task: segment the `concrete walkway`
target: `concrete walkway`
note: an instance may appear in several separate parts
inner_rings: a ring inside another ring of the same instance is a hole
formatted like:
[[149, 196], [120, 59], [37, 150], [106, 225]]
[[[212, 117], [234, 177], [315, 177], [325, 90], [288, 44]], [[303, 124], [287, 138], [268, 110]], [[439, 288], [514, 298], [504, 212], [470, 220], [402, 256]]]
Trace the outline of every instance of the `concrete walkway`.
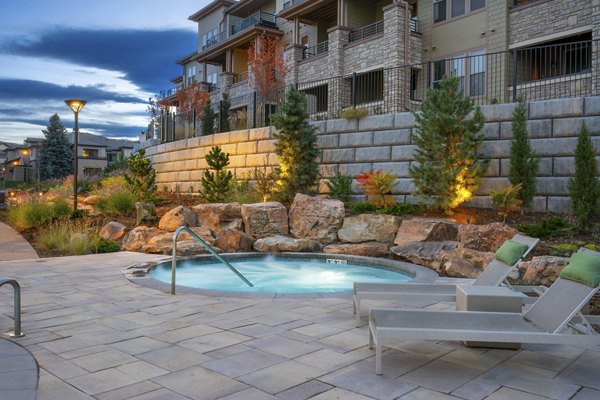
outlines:
[[[35, 259], [39, 258], [36, 252], [30, 244], [25, 239], [9, 226], [1, 222], [0, 223], [0, 261], [31, 259]], [[0, 277], [2, 273], [0, 269]]]
[[[175, 296], [130, 282], [120, 273], [125, 266], [166, 257], [122, 252], [121, 253], [47, 259], [0, 262], [0, 271], [19, 280], [23, 288], [23, 338], [13, 340], [30, 350], [40, 366], [38, 400], [122, 399], [141, 400], [157, 399], [240, 400], [334, 400], [400, 399], [405, 400], [571, 400], [600, 399], [600, 346], [580, 347], [556, 345], [526, 345], [519, 351], [465, 348], [460, 342], [399, 341], [391, 343], [384, 353], [384, 375], [374, 374], [374, 352], [368, 349], [368, 327], [355, 328], [350, 296], [307, 298], [281, 297], [260, 299], [179, 294]], [[0, 333], [11, 330], [12, 292], [0, 291]], [[448, 304], [411, 304], [377, 303], [381, 305], [443, 309], [454, 307]]]

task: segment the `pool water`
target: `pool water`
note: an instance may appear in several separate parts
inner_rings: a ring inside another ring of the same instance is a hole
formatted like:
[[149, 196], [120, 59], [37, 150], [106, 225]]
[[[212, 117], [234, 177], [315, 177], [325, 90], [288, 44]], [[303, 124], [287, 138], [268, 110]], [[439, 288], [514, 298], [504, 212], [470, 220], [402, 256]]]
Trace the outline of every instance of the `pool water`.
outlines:
[[[237, 260], [227, 260], [255, 286], [249, 287], [229, 269], [224, 265], [215, 261], [191, 260], [180, 261], [177, 265], [176, 280], [177, 285], [206, 289], [226, 291], [280, 293], [331, 293], [351, 290], [354, 282], [405, 282], [411, 280], [412, 276], [399, 272], [338, 259], [282, 258], [270, 256], [263, 258], [252, 258]], [[158, 280], [167, 283], [171, 283], [171, 263], [166, 263], [158, 265], [149, 271], [149, 275]]]

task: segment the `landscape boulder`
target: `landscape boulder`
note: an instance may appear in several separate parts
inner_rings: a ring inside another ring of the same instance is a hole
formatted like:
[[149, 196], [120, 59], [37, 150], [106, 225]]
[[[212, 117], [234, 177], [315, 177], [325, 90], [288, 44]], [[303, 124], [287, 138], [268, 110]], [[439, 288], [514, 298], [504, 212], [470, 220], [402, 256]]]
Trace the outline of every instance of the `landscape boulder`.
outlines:
[[346, 217], [341, 228], [338, 232], [338, 236], [341, 242], [358, 243], [374, 241], [385, 243], [392, 243], [398, 230], [401, 220], [399, 217], [381, 214], [361, 214], [361, 215]]
[[221, 231], [223, 229], [229, 229], [242, 230], [242, 222], [241, 205], [236, 202], [231, 203], [215, 203], [201, 204], [193, 207], [193, 210], [197, 217], [198, 223], [201, 226], [205, 226], [217, 232]]
[[284, 252], [321, 252], [321, 244], [316, 241], [309, 239], [298, 239], [280, 235], [270, 237], [262, 238], [255, 241], [253, 248], [259, 252], [273, 253]]
[[[173, 249], [173, 233], [169, 232], [165, 232], [149, 239], [144, 249], [144, 251], [148, 253], [171, 254]], [[197, 241], [188, 233], [184, 231], [179, 234], [177, 244], [177, 255], [190, 255], [204, 253], [208, 253], [208, 250]], [[221, 251], [215, 244], [215, 239], [212, 234], [211, 230], [205, 227], [195, 227], [190, 229], [216, 251]]]
[[226, 228], [221, 230], [218, 234], [215, 244], [221, 249], [225, 252], [247, 252], [252, 250], [253, 242], [252, 237], [237, 229], [232, 229]]
[[316, 240], [323, 244], [329, 244], [337, 241], [337, 233], [343, 222], [345, 213], [345, 208], [343, 202], [325, 197], [313, 197], [300, 193], [295, 196], [289, 212], [289, 221], [290, 231], [295, 237]]
[[122, 239], [125, 235], [126, 231], [126, 226], [118, 222], [113, 221], [108, 223], [101, 228], [99, 232], [99, 236], [105, 240], [118, 241]]
[[442, 257], [443, 261], [443, 272], [446, 276], [458, 278], [478, 278], [483, 270], [486, 268], [493, 259], [493, 253], [489, 252], [482, 252], [466, 248], [459, 247], [445, 252]]
[[391, 254], [388, 244], [376, 242], [368, 242], [364, 243], [342, 243], [326, 245], [323, 249], [323, 253], [336, 254], [344, 254], [360, 256], [388, 258]]
[[458, 224], [451, 219], [445, 218], [428, 218], [414, 217], [416, 218], [406, 219], [402, 221], [393, 244], [398, 245], [418, 241], [456, 241], [458, 233]]
[[396, 256], [400, 260], [409, 262], [429, 268], [439, 273], [444, 273], [444, 260], [447, 251], [455, 249], [458, 247], [458, 242], [452, 241], [446, 241], [442, 242], [414, 242], [408, 243], [398, 246], [392, 247], [391, 250]]
[[283, 204], [276, 202], [263, 202], [265, 203], [245, 204], [241, 206], [241, 213], [245, 229], [245, 233], [257, 239], [263, 238], [276, 235], [286, 235], [289, 233], [288, 224], [288, 216], [286, 208]]
[[512, 238], [517, 232], [515, 229], [503, 223], [496, 222], [484, 225], [459, 225], [458, 230], [458, 239], [460, 246], [479, 251], [488, 252], [495, 252], [503, 243], [505, 241]]
[[543, 285], [548, 286], [555, 282], [562, 270], [569, 262], [569, 258], [553, 256], [537, 256], [528, 261], [522, 261], [519, 265], [519, 269], [523, 274], [522, 283], [529, 285]]
[[143, 226], [138, 226], [131, 230], [124, 238], [122, 244], [122, 249], [127, 251], [142, 252], [146, 252], [146, 247], [149, 240], [154, 237], [165, 233], [166, 232], [158, 228]]
[[191, 227], [195, 227], [197, 224], [197, 220], [196, 215], [193, 211], [188, 208], [182, 206], [178, 206], [170, 210], [160, 219], [159, 224], [159, 228], [168, 232], [173, 232], [181, 226], [186, 224]]

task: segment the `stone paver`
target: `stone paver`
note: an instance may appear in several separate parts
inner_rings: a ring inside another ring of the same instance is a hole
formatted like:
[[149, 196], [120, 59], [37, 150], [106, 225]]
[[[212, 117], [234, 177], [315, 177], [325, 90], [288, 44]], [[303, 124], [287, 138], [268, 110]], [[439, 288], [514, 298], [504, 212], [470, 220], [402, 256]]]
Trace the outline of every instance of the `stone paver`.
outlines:
[[[0, 222], [0, 260], [6, 261], [11, 260], [37, 259], [38, 255], [31, 245], [20, 235], [12, 228], [4, 223]], [[0, 273], [0, 276], [4, 277], [5, 276]]]
[[[374, 352], [367, 347], [368, 336], [367, 325], [355, 329], [350, 298], [346, 295], [318, 298], [283, 296], [260, 298], [213, 297], [196, 294], [179, 294], [175, 296], [129, 282], [120, 271], [133, 263], [164, 259], [160, 256], [122, 252], [117, 254], [0, 262], [0, 275], [15, 277], [23, 286], [23, 329], [27, 337], [13, 340], [23, 347], [0, 338], [0, 399], [34, 398], [37, 383], [39, 400], [204, 399], [250, 400], [363, 399], [442, 400], [565, 399], [584, 400], [600, 398], [600, 347], [581, 347], [524, 344], [522, 351], [470, 349], [456, 342], [394, 341], [384, 351], [382, 376], [374, 375]], [[0, 333], [12, 330], [10, 290], [0, 293]], [[36, 367], [19, 358], [29, 350], [40, 366], [38, 383]], [[423, 304], [417, 306], [438, 309], [452, 308], [451, 304]], [[16, 378], [26, 370], [35, 378]]]

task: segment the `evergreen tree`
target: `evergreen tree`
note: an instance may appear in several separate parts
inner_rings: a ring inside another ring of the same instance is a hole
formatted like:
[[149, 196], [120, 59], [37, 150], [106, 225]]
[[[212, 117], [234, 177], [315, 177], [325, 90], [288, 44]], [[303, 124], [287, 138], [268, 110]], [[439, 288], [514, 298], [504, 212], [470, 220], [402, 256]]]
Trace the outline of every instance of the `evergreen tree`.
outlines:
[[73, 172], [73, 153], [67, 135], [67, 131], [63, 125], [58, 114], [54, 114], [49, 120], [49, 123], [46, 129], [42, 131], [45, 137], [41, 145], [40, 154], [41, 161], [40, 166], [40, 176], [42, 180], [53, 179], [53, 178], [62, 179]]
[[230, 116], [229, 114], [231, 105], [228, 94], [224, 92], [223, 97], [221, 104], [220, 114], [220, 132], [229, 132], [231, 129]]
[[127, 159], [128, 169], [130, 173], [125, 173], [124, 178], [131, 188], [133, 193], [138, 199], [150, 201], [153, 199], [156, 188], [155, 181], [156, 173], [151, 164], [151, 160], [145, 157], [145, 149], [141, 149], [133, 154]]
[[220, 146], [214, 146], [205, 158], [207, 163], [211, 169], [215, 170], [215, 172], [205, 171], [202, 180], [202, 184], [203, 188], [201, 192], [202, 197], [209, 202], [224, 202], [230, 190], [230, 185], [233, 178], [231, 171], [225, 171], [225, 167], [229, 164], [229, 153], [222, 153]]
[[575, 174], [569, 183], [569, 189], [572, 202], [572, 211], [577, 221], [577, 229], [584, 230], [590, 226], [590, 219], [598, 210], [598, 204], [600, 196], [600, 184], [598, 178], [598, 170], [596, 160], [596, 154], [589, 131], [583, 122], [578, 135], [578, 140], [575, 152]]
[[318, 170], [317, 159], [320, 151], [317, 146], [316, 128], [309, 124], [306, 109], [306, 100], [304, 94], [291, 87], [286, 94], [285, 100], [282, 106], [282, 114], [272, 116], [273, 124], [279, 131], [275, 136], [276, 140], [275, 151], [279, 158], [280, 165], [278, 194], [283, 202], [290, 202], [297, 193], [310, 193], [317, 184]]
[[524, 99], [520, 97], [517, 106], [513, 112], [512, 127], [512, 135], [510, 147], [509, 178], [511, 185], [515, 186], [521, 184], [521, 189], [516, 196], [522, 203], [524, 207], [531, 208], [536, 187], [536, 177], [539, 165], [539, 160], [535, 155], [529, 143], [527, 129], [527, 104]]
[[[478, 150], [483, 140], [482, 128], [484, 123], [484, 117], [479, 107], [474, 108], [473, 101], [459, 89], [459, 79], [455, 78], [444, 78], [441, 82], [439, 88], [428, 90], [425, 98], [415, 115], [416, 128], [412, 138], [417, 147], [415, 151], [415, 163], [410, 168], [410, 175], [416, 187], [416, 194], [429, 205], [439, 208], [449, 213], [453, 209], [471, 198], [487, 168], [487, 161], [478, 161]], [[466, 118], [472, 111], [472, 117]]]
[[202, 120], [202, 135], [207, 135], [215, 133], [215, 114], [212, 108], [210, 98], [208, 98], [205, 105]]

